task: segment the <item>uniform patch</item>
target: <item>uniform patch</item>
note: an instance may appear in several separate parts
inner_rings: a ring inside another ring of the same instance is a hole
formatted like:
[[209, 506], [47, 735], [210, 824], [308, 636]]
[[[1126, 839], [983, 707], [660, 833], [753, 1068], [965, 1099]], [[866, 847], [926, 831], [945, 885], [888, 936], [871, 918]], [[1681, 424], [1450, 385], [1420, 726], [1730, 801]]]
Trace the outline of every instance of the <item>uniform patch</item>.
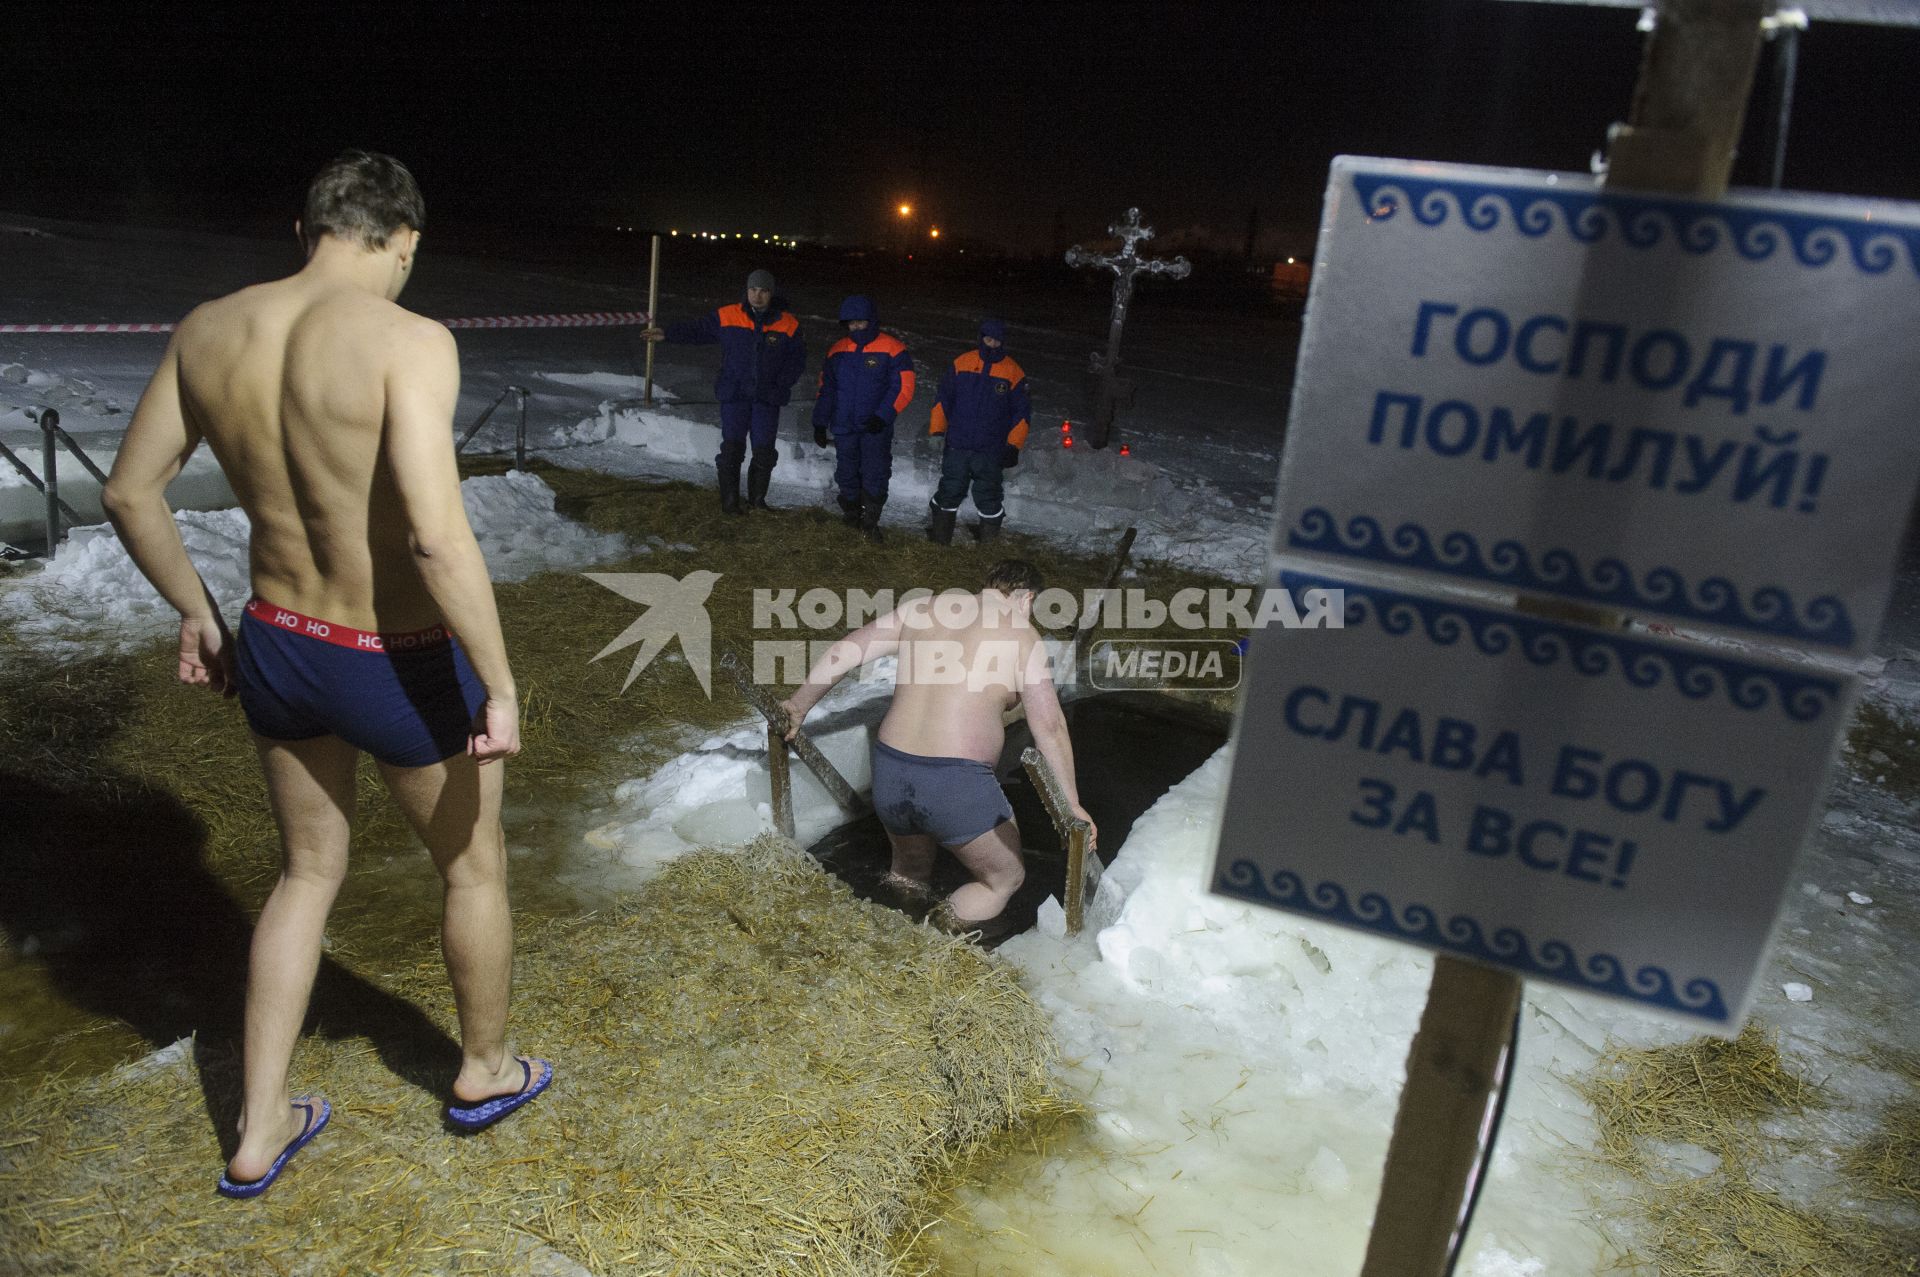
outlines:
[[776, 332], [769, 332], [765, 334], [766, 340], [770, 343], [776, 343], [782, 338], [783, 334]]
[[866, 367], [873, 368], [878, 367], [881, 361], [878, 356], [870, 356], [865, 357], [864, 363]]
[[996, 394], [1005, 394], [1009, 392], [1010, 388], [1010, 384], [1004, 381], [996, 379], [994, 385], [994, 390]]

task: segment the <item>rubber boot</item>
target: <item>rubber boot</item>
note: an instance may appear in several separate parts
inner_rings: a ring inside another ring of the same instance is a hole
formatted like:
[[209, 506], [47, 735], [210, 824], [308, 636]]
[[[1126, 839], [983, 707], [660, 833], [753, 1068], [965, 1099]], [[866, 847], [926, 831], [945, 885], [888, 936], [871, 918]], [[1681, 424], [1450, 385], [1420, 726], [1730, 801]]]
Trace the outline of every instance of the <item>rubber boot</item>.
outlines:
[[736, 452], [723, 443], [720, 453], [716, 457], [716, 463], [720, 504], [724, 513], [737, 515], [743, 512], [740, 490], [741, 467], [744, 448]]
[[870, 541], [876, 544], [884, 544], [884, 533], [880, 525], [880, 517], [885, 504], [885, 498], [867, 495], [864, 499], [860, 522], [860, 527]]
[[993, 516], [983, 516], [978, 531], [980, 543], [985, 544], [996, 540], [1000, 534], [1005, 518], [1004, 511]]
[[763, 462], [761, 456], [756, 454], [749, 465], [747, 475], [747, 504], [750, 509], [763, 510], [772, 510], [766, 500], [766, 496], [774, 463], [771, 458]]
[[842, 521], [847, 527], [856, 529], [861, 527], [863, 505], [859, 499], [840, 496], [838, 502], [842, 512]]
[[929, 540], [939, 545], [950, 545], [956, 525], [958, 514], [957, 510], [944, 510], [936, 504], [930, 503], [930, 525], [928, 531]]

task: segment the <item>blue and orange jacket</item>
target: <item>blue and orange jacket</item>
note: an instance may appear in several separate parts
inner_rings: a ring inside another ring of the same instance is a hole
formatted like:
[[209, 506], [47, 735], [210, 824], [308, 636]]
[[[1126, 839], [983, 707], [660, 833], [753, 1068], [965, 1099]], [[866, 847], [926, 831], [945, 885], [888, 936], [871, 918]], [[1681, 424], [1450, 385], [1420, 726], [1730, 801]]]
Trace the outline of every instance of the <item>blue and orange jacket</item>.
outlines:
[[843, 434], [858, 429], [872, 416], [878, 416], [891, 425], [913, 397], [916, 377], [910, 353], [899, 339], [872, 326], [856, 334], [850, 332], [830, 347], [823, 363], [813, 418], [814, 424]]
[[972, 451], [997, 451], [1006, 446], [1022, 447], [1029, 431], [1030, 397], [1024, 372], [1010, 356], [997, 351], [989, 362], [982, 347], [960, 355], [942, 378], [928, 431], [933, 435], [946, 434], [948, 447]]
[[766, 311], [757, 313], [743, 302], [720, 307], [697, 320], [665, 325], [666, 340], [672, 343], [721, 345], [721, 362], [713, 389], [720, 403], [755, 402], [776, 406], [785, 405], [805, 366], [805, 353], [796, 318], [786, 309], [784, 299], [775, 297]]

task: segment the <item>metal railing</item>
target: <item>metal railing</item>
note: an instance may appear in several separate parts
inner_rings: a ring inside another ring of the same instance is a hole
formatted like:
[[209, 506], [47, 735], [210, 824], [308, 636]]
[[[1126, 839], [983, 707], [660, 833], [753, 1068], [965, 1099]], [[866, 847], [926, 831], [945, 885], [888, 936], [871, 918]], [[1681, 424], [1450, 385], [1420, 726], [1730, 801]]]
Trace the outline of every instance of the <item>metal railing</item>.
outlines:
[[527, 429], [527, 404], [530, 392], [523, 386], [510, 384], [504, 387], [497, 398], [468, 426], [456, 445], [456, 454], [461, 453], [510, 395], [518, 396], [518, 419], [515, 437], [515, 467], [523, 469], [525, 465]]
[[0, 443], [0, 456], [45, 497], [46, 556], [52, 558], [68, 527], [80, 525], [84, 519], [59, 495], [58, 450], [63, 444], [104, 490], [109, 478], [70, 434], [61, 427], [58, 412], [50, 407], [39, 411], [37, 422], [43, 434], [42, 470], [38, 474], [4, 443]]

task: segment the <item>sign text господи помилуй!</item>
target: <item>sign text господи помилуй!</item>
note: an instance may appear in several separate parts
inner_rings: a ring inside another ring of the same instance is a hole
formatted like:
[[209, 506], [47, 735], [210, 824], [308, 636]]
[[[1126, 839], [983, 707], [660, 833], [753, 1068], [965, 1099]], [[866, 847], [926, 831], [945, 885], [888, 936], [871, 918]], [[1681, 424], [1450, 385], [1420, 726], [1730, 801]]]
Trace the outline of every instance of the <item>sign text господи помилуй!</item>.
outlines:
[[[1341, 157], [1332, 168], [1276, 507], [1272, 585], [1346, 590], [1345, 629], [1259, 631], [1252, 642], [1213, 889], [1719, 1025], [1739, 1024], [1855, 689], [1851, 677], [1802, 654], [1860, 655], [1872, 644], [1920, 466], [1920, 435], [1911, 428], [1920, 322], [1920, 208], [1877, 201], [1744, 191], [1710, 202], [1604, 190], [1586, 176]], [[1696, 640], [1516, 611], [1519, 595], [1682, 625]]]

